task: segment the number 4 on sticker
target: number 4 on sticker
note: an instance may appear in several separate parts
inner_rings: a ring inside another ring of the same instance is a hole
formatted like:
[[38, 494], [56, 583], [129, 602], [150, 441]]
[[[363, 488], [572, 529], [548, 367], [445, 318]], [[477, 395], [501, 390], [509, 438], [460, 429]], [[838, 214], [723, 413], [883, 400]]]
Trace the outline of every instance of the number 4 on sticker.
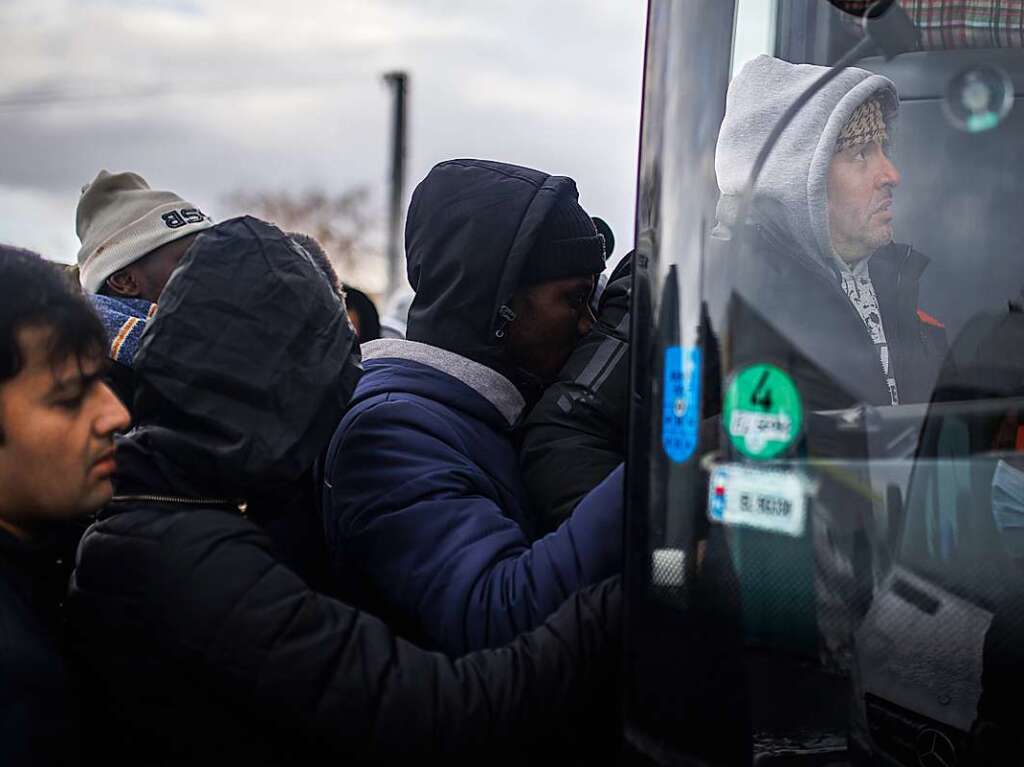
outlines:
[[767, 385], [769, 380], [770, 371], [765, 369], [751, 395], [750, 402], [755, 408], [759, 408], [765, 411], [770, 411], [772, 407], [772, 395], [771, 388]]
[[784, 454], [799, 438], [802, 422], [802, 406], [799, 392], [792, 378], [783, 370], [768, 363], [757, 363], [741, 369], [732, 374], [723, 399], [723, 423], [732, 443], [741, 454], [756, 460], [769, 460]]

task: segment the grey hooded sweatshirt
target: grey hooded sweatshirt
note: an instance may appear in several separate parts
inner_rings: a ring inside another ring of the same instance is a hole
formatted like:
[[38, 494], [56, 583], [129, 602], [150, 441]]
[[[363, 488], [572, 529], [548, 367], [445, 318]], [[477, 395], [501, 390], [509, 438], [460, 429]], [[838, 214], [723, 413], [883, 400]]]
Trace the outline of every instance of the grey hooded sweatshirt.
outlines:
[[[805, 105], [783, 132], [761, 172], [755, 191], [754, 216], [760, 211], [770, 211], [775, 220], [760, 222], [781, 226], [807, 254], [824, 265], [834, 263], [827, 206], [827, 176], [839, 134], [855, 110], [870, 98], [879, 98], [890, 137], [894, 135], [897, 126], [899, 103], [895, 86], [888, 78], [855, 68], [846, 69]], [[721, 195], [717, 213], [720, 223], [734, 225], [738, 202], [758, 152], [783, 113], [828, 68], [814, 65], [795, 65], [763, 54], [745, 65], [729, 86], [725, 115], [717, 144], [715, 166]]]
[[[855, 67], [842, 72], [806, 104], [782, 133], [759, 176], [747, 222], [761, 225], [793, 242], [804, 257], [843, 287], [878, 351], [881, 367], [888, 383], [892, 404], [900, 403], [895, 378], [891, 375], [888, 349], [877, 299], [868, 271], [868, 258], [852, 266], [842, 261], [833, 249], [829, 222], [827, 190], [828, 173], [839, 134], [859, 105], [872, 98], [880, 100], [890, 139], [897, 128], [899, 102], [895, 86], [889, 79]], [[756, 158], [767, 137], [784, 112], [828, 68], [811, 65], [795, 65], [763, 54], [745, 65], [729, 86], [725, 115], [718, 140], [715, 165], [721, 195], [716, 212], [720, 226], [735, 227], [741, 196]]]

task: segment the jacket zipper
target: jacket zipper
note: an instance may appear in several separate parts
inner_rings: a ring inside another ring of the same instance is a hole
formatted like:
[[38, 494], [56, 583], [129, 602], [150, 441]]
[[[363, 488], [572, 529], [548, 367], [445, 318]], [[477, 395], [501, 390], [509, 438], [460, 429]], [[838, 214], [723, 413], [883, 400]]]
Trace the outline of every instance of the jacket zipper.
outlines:
[[499, 339], [503, 339], [506, 334], [507, 327], [511, 322], [515, 320], [517, 315], [507, 305], [503, 304], [499, 309], [498, 314], [502, 321], [501, 322], [495, 332], [495, 338]]
[[[874, 345], [864, 321], [850, 300], [842, 286], [837, 284], [820, 272], [801, 262], [800, 258], [790, 255], [796, 267], [804, 270], [814, 278], [828, 285], [830, 290], [836, 291], [842, 298], [842, 302], [867, 338], [868, 342]], [[899, 339], [901, 332], [899, 297], [904, 269], [912, 251], [912, 246], [907, 245], [907, 249], [897, 268], [896, 293], [897, 297], [896, 306], [896, 334]], [[888, 383], [880, 359], [877, 369], [881, 374], [881, 382], [884, 388], [888, 393]], [[887, 342], [892, 355], [892, 344]], [[890, 355], [890, 365], [894, 364]], [[893, 376], [895, 379], [895, 372], [893, 368]]]
[[[910, 245], [908, 245], [905, 253], [899, 264], [897, 271], [896, 289], [897, 303], [898, 305], [901, 292], [901, 288], [903, 275], [906, 265], [910, 258], [912, 249]], [[898, 313], [897, 318], [897, 335], [900, 335], [900, 317]]]
[[116, 495], [112, 497], [111, 502], [132, 502], [145, 501], [149, 502], [196, 505], [216, 505], [234, 507], [244, 516], [247, 512], [247, 502], [222, 499], [145, 494], [134, 494], [132, 495]]

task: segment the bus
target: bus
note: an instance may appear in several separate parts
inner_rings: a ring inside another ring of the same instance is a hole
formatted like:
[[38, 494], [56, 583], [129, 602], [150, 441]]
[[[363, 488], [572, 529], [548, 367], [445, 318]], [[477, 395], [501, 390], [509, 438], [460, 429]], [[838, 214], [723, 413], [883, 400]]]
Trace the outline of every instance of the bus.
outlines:
[[1019, 0], [881, 0], [649, 0], [634, 264], [627, 494], [624, 731], [628, 761], [636, 764], [896, 765], [932, 767], [1024, 763], [1024, 486], [1024, 104], [1024, 3]]

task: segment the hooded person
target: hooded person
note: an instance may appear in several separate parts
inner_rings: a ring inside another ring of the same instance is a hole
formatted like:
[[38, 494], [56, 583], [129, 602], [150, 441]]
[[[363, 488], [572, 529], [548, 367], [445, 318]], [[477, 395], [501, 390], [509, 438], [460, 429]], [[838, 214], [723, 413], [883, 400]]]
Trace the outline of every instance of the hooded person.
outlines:
[[757, 326], [771, 325], [818, 371], [805, 379], [805, 397], [812, 409], [837, 408], [863, 402], [879, 406], [926, 401], [946, 347], [943, 325], [918, 306], [919, 282], [929, 260], [908, 245], [893, 242], [893, 196], [901, 178], [889, 152], [898, 125], [899, 100], [892, 81], [858, 68], [847, 68], [812, 98], [783, 131], [758, 178], [744, 221], [740, 221], [742, 196], [756, 157], [782, 114], [827, 68], [809, 65], [796, 65], [763, 55], [746, 64], [730, 85], [715, 160], [720, 192], [716, 238], [737, 243], [732, 258], [709, 258], [710, 284], [732, 283], [754, 312], [753, 321], [733, 327], [731, 351], [736, 364], [770, 346]]
[[325, 464], [322, 503], [333, 574], [349, 599], [383, 617], [403, 635], [450, 654], [501, 644], [541, 623], [572, 591], [616, 573], [622, 564], [622, 469], [617, 469], [578, 505], [572, 517], [555, 532], [531, 545], [523, 526], [528, 520], [528, 502], [519, 471], [514, 437], [525, 410], [555, 376], [593, 320], [588, 303], [596, 275], [604, 268], [603, 241], [579, 204], [573, 180], [517, 166], [481, 160], [451, 160], [435, 166], [413, 193], [406, 226], [408, 277], [416, 294], [409, 313], [407, 340], [383, 339], [362, 346], [366, 371], [331, 442]]
[[328, 759], [395, 761], [417, 754], [446, 758], [511, 752], [557, 731], [564, 719], [611, 683], [617, 646], [618, 586], [606, 583], [569, 601], [547, 624], [508, 647], [453, 661], [398, 640], [383, 622], [311, 588], [291, 565], [289, 551], [268, 522], [287, 512], [343, 412], [360, 372], [358, 347], [342, 303], [305, 252], [277, 228], [249, 217], [218, 224], [196, 243], [172, 278], [136, 355], [135, 428], [118, 442], [116, 495], [82, 539], [68, 601], [74, 653], [84, 677], [90, 764], [303, 764]]

